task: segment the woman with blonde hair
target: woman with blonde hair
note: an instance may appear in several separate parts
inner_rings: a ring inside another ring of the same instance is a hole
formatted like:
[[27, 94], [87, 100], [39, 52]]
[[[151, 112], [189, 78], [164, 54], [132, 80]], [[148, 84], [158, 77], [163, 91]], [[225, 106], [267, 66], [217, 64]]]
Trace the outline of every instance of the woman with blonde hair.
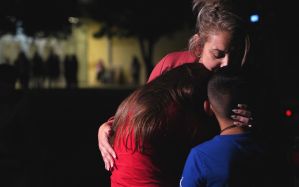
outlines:
[[[208, 70], [212, 72], [222, 67], [229, 66], [233, 68], [237, 71], [247, 62], [250, 45], [249, 38], [247, 32], [246, 24], [244, 22], [235, 11], [230, 0], [193, 0], [193, 8], [197, 15], [196, 26], [196, 33], [190, 38], [188, 51], [176, 52], [168, 54], [156, 65], [151, 74], [148, 81], [149, 83], [165, 72], [176, 67], [189, 63], [198, 63], [203, 65]], [[112, 131], [111, 126], [113, 122], [113, 118], [112, 118], [100, 126], [98, 133], [99, 147], [107, 170], [111, 170], [114, 166], [114, 162], [117, 156], [108, 141]], [[246, 105], [239, 104], [234, 111], [237, 117], [233, 119], [236, 125], [248, 125], [251, 119], [250, 112], [246, 110]], [[184, 128], [183, 123], [181, 128]]]

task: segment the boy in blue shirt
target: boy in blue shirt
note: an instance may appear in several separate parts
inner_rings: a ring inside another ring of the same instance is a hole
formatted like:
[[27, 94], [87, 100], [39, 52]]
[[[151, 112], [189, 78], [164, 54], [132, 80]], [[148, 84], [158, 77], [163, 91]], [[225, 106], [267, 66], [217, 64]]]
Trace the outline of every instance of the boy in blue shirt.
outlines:
[[262, 158], [263, 152], [260, 144], [256, 142], [252, 134], [244, 127], [233, 125], [233, 120], [234, 116], [231, 116], [232, 108], [236, 103], [248, 103], [249, 86], [239, 77], [234, 75], [230, 75], [229, 70], [225, 68], [214, 74], [208, 84], [208, 99], [210, 100], [205, 102], [205, 110], [213, 113], [217, 119], [221, 130], [219, 135], [210, 140], [198, 145], [192, 149], [187, 158], [180, 183], [181, 187], [200, 187], [204, 186], [211, 187], [242, 187], [263, 185], [260, 181], [263, 175], [259, 173], [263, 169]]

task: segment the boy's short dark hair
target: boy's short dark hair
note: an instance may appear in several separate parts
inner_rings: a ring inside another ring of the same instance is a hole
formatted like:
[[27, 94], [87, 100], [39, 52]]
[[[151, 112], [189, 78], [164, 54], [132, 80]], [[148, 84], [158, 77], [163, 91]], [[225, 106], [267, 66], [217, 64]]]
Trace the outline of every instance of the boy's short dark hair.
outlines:
[[213, 107], [214, 111], [223, 117], [230, 117], [233, 107], [234, 109], [238, 104], [245, 103], [249, 103], [249, 96], [248, 98], [249, 90], [249, 84], [241, 74], [236, 72], [232, 69], [228, 67], [225, 67], [220, 69], [216, 72], [214, 74], [211, 78], [208, 83], [208, 97], [210, 102]]

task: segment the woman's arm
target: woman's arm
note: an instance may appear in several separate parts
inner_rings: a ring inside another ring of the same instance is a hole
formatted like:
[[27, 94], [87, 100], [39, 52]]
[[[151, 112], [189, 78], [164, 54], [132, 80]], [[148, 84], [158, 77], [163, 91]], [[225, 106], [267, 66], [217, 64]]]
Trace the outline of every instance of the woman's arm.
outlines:
[[107, 122], [103, 123], [99, 128], [98, 133], [98, 144], [103, 160], [105, 165], [105, 169], [109, 171], [113, 168], [114, 164], [114, 159], [116, 159], [116, 155], [112, 147], [109, 143], [109, 138], [111, 135], [112, 129], [111, 127], [113, 123], [114, 118], [110, 118]]

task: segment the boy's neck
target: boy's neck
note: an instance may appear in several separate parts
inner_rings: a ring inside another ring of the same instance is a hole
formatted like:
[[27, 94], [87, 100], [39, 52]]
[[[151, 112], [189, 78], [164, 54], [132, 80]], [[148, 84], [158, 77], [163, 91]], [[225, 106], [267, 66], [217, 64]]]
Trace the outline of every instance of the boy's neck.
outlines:
[[221, 128], [220, 135], [228, 135], [241, 134], [245, 132], [245, 129], [239, 126], [235, 125], [233, 125], [233, 120], [229, 119], [221, 119], [217, 118], [219, 124], [220, 130]]

